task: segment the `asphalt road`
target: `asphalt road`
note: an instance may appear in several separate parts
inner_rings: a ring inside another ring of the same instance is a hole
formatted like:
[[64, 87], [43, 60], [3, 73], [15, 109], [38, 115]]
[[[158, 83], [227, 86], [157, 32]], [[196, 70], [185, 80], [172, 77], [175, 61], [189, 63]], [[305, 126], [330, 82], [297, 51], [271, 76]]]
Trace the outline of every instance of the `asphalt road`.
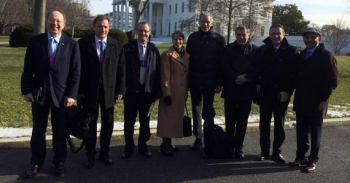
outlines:
[[[188, 151], [188, 145], [194, 141], [193, 137], [178, 139], [174, 142], [182, 150], [173, 157], [166, 157], [158, 152], [161, 140], [158, 138], [153, 138], [149, 141], [150, 149], [154, 157], [147, 159], [135, 151], [130, 159], [125, 160], [121, 160], [120, 156], [123, 151], [123, 141], [113, 141], [113, 147], [111, 148], [110, 155], [114, 162], [113, 166], [107, 167], [97, 160], [93, 169], [87, 169], [82, 166], [86, 156], [83, 152], [73, 155], [70, 152], [67, 161], [67, 171], [65, 175], [61, 177], [53, 177], [53, 166], [51, 162], [53, 155], [52, 149], [48, 149], [46, 161], [43, 170], [34, 178], [30, 180], [24, 179], [24, 174], [30, 166], [30, 148], [12, 148], [0, 150], [0, 182], [70, 182], [82, 182], [116, 183], [133, 182], [162, 183], [195, 182], [245, 182], [289, 182], [287, 183], [303, 182], [314, 183], [349, 182], [350, 178], [350, 126], [335, 126], [324, 128], [320, 155], [320, 159], [315, 173], [303, 173], [299, 167], [295, 168], [290, 168], [285, 165], [281, 165], [269, 160], [262, 162], [255, 161], [260, 153], [259, 142], [259, 132], [250, 132], [246, 135], [244, 151], [246, 155], [245, 160], [229, 159], [222, 160], [214, 159], [201, 159], [202, 150], [192, 151]], [[287, 161], [293, 161], [296, 148], [295, 130], [287, 130], [286, 133], [287, 138], [283, 146], [283, 153]]]

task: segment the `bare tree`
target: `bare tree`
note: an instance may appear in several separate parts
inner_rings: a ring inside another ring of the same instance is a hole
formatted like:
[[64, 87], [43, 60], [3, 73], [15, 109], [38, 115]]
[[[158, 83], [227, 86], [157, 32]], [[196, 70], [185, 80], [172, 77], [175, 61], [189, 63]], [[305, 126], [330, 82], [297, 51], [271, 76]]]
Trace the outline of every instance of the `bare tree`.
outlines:
[[76, 28], [82, 28], [85, 23], [87, 19], [85, 18], [89, 17], [89, 13], [90, 15], [88, 8], [89, 0], [67, 0], [65, 4], [64, 3], [66, 19], [67, 19], [67, 24], [66, 24], [71, 30], [71, 37], [74, 37], [74, 32]]
[[334, 29], [328, 30], [328, 32], [329, 34], [325, 36], [324, 37], [327, 43], [332, 47], [334, 55], [335, 54], [341, 54], [341, 50], [350, 44], [350, 31], [348, 27], [346, 27], [346, 22], [342, 19], [344, 18], [339, 18], [331, 24], [335, 26], [328, 26]]
[[226, 40], [228, 45], [230, 41], [230, 39], [232, 22], [232, 18], [234, 14], [234, 10], [247, 5], [247, 2], [245, 1], [226, 0], [220, 0], [223, 5], [228, 9], [228, 14], [227, 31], [227, 36]]
[[20, 25], [27, 24], [31, 21], [28, 15], [30, 12], [29, 4], [27, 3], [20, 3], [23, 1], [19, 0], [4, 0], [0, 1], [0, 33], [5, 36], [6, 32], [11, 32], [16, 26]]
[[[140, 19], [140, 18], [143, 14], [149, 3], [149, 0], [147, 0], [142, 3], [142, 0], [131, 0], [130, 3], [131, 6], [134, 7], [136, 13], [136, 17], [134, 18], [136, 18], [135, 23], [133, 27], [136, 28], [136, 25], [139, 23]], [[141, 6], [142, 4], [142, 8]]]

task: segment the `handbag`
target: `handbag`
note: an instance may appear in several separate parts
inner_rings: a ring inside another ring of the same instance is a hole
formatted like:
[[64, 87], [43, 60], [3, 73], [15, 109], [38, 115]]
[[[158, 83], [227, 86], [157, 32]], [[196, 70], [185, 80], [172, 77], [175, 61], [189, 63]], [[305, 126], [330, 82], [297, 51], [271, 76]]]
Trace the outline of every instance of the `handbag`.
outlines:
[[192, 130], [191, 121], [191, 117], [189, 117], [186, 103], [185, 102], [185, 107], [186, 115], [184, 115], [183, 120], [183, 136], [186, 137], [192, 136]]
[[[81, 105], [76, 106], [74, 105], [70, 107], [69, 108], [69, 115], [67, 127], [67, 140], [70, 148], [73, 154], [77, 153], [83, 148], [85, 144], [85, 140], [89, 131], [89, 126], [93, 116], [89, 113], [85, 111]], [[74, 144], [73, 141], [70, 136], [73, 136], [82, 141], [79, 148], [77, 149]]]

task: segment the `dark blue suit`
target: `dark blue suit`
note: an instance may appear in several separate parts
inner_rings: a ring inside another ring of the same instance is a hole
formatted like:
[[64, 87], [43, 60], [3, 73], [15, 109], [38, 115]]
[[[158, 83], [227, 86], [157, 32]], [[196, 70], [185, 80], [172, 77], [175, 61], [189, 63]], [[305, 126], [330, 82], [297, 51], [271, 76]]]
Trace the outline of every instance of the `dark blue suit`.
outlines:
[[78, 91], [78, 87], [80, 75], [80, 58], [79, 47], [76, 41], [70, 38], [65, 35], [61, 35], [60, 41], [58, 43], [53, 65], [51, 66], [49, 61], [48, 40], [48, 36], [46, 32], [32, 37], [27, 48], [24, 63], [24, 70], [21, 79], [21, 91], [23, 95], [32, 93], [34, 87], [37, 87], [47, 85], [46, 96], [43, 104], [36, 103], [32, 103], [33, 126], [31, 141], [32, 156], [31, 161], [32, 164], [43, 165], [46, 153], [46, 143], [45, 134], [47, 126], [48, 116], [51, 108], [51, 118], [53, 137], [53, 149], [55, 154], [53, 164], [64, 163], [67, 155], [66, 138], [66, 127], [68, 115], [68, 110], [64, 106], [64, 100], [66, 97], [71, 98], [76, 98]]

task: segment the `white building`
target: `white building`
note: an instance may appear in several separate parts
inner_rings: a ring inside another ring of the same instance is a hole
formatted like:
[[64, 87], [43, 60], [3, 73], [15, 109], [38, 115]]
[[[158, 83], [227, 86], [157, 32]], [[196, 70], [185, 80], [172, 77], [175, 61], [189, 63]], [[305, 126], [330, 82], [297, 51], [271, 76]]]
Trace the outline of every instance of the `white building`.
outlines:
[[[196, 19], [200, 13], [198, 9], [189, 7], [189, 0], [150, 0], [149, 4], [140, 19], [140, 21], [146, 21], [150, 22], [152, 35], [156, 37], [165, 36], [169, 36], [176, 30], [182, 30], [186, 35], [198, 29], [198, 24]], [[134, 30], [136, 15], [135, 8], [137, 0], [113, 0], [113, 12], [108, 14], [112, 15], [112, 28], [121, 30], [125, 32], [132, 30]], [[258, 34], [262, 36], [268, 35], [268, 30], [271, 25], [272, 19], [272, 9], [266, 11], [266, 5], [263, 7], [257, 3], [253, 6], [259, 8], [260, 13], [256, 13], [256, 15], [258, 26]], [[227, 26], [224, 19], [219, 19], [213, 15], [214, 19], [214, 29], [224, 35], [226, 35]], [[246, 7], [234, 12], [234, 18], [235, 22], [233, 24], [237, 26], [241, 24], [243, 19], [242, 17], [247, 17], [248, 11]], [[191, 27], [180, 26], [182, 21], [188, 19], [192, 18]], [[270, 0], [268, 6], [272, 7], [273, 0]]]

